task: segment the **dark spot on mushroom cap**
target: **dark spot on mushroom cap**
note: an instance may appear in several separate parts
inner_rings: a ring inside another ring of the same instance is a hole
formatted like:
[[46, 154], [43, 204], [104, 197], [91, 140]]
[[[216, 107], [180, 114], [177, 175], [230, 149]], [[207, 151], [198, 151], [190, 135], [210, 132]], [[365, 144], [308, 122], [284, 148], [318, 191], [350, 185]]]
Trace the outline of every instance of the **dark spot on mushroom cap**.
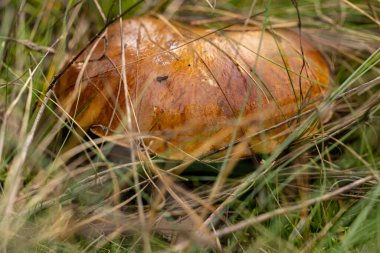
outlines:
[[156, 81], [160, 82], [160, 84], [163, 80], [164, 81], [168, 79], [168, 76], [166, 75], [162, 76], [158, 76], [156, 77]]

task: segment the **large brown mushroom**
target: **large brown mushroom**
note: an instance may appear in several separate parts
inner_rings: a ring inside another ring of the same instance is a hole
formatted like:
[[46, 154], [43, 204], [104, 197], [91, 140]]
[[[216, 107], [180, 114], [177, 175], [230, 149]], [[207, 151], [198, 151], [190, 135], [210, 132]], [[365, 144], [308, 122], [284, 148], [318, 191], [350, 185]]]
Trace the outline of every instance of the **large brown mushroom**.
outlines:
[[319, 51], [304, 37], [300, 40], [298, 33], [285, 29], [266, 31], [253, 27], [233, 26], [221, 31], [205, 30], [167, 21], [153, 17], [141, 17], [124, 20], [122, 26], [117, 22], [109, 27], [104, 36], [89, 46], [81, 56], [63, 75], [53, 90], [61, 106], [75, 119], [76, 123], [86, 131], [91, 131], [99, 136], [108, 136], [118, 134], [125, 134], [125, 144], [131, 135], [141, 139], [152, 152], [169, 158], [184, 159], [188, 154], [198, 156], [227, 146], [231, 141], [247, 140], [245, 153], [256, 152], [271, 152], [299, 124], [301, 117], [296, 117], [317, 105], [329, 89], [329, 71], [327, 63]]

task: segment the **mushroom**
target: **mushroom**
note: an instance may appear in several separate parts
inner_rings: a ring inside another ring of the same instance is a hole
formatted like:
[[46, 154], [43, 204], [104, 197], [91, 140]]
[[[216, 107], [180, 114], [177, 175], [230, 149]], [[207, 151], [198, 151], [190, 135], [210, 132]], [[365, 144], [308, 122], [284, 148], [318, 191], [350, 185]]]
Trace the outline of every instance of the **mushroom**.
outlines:
[[327, 62], [318, 50], [303, 35], [301, 41], [298, 33], [284, 29], [264, 31], [260, 28], [248, 26], [234, 26], [216, 31], [208, 30], [177, 23], [171, 23], [155, 17], [146, 16], [124, 20], [121, 25], [116, 23], [107, 28], [105, 36], [92, 43], [61, 77], [54, 89], [55, 94], [62, 109], [67, 111], [80, 127], [97, 135], [105, 138], [115, 135], [126, 137], [117, 140], [128, 144], [128, 136], [136, 136], [152, 153], [172, 159], [185, 159], [187, 155], [198, 156], [203, 155], [227, 146], [234, 141], [241, 141], [247, 144], [244, 154], [272, 152], [302, 120], [302, 114], [316, 107], [329, 89], [330, 74]]

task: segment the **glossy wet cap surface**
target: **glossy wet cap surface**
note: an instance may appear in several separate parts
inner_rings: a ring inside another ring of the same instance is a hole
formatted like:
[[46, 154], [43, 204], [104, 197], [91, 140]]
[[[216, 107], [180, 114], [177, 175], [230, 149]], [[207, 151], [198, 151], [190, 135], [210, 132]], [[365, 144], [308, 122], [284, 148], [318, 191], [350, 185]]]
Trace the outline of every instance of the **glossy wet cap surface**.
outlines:
[[[84, 130], [89, 130], [100, 136], [111, 135], [140, 136], [151, 152], [170, 158], [185, 159], [188, 155], [199, 156], [224, 147], [230, 143], [232, 136], [236, 135], [236, 140], [247, 140], [246, 154], [258, 152], [271, 152], [296, 126], [297, 122], [284, 124], [258, 135], [263, 129], [270, 128], [317, 105], [328, 89], [329, 81], [329, 70], [326, 62], [318, 51], [306, 38], [302, 38], [302, 54], [298, 35], [292, 31], [280, 30], [263, 32], [253, 27], [234, 27], [216, 33], [175, 23], [168, 23], [153, 17], [140, 17], [123, 21], [122, 30], [118, 22], [108, 28], [106, 38], [100, 39], [87, 49], [78, 61], [74, 63], [62, 77], [54, 90], [62, 107], [69, 112]], [[125, 69], [123, 69], [122, 50], [124, 44]]]

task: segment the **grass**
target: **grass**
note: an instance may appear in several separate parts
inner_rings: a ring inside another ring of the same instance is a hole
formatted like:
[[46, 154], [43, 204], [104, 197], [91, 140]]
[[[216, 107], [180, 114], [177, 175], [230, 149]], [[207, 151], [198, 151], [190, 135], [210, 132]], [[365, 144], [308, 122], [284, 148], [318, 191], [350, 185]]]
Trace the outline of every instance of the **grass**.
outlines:
[[[331, 120], [323, 124], [318, 132], [300, 140], [299, 135], [319, 116], [315, 112], [272, 154], [255, 156], [255, 166], [250, 159], [237, 161], [227, 159], [211, 162], [202, 161], [190, 163], [143, 157], [135, 161], [126, 153], [112, 157], [113, 143], [94, 145], [97, 140], [85, 139], [82, 144], [67, 152], [63, 152], [62, 128], [65, 123], [47, 89], [74, 52], [86, 46], [87, 42], [104, 27], [105, 21], [113, 19], [120, 13], [129, 9], [136, 1], [103, 1], [27, 1], [6, 0], [0, 3], [0, 99], [0, 247], [3, 252], [267, 252], [377, 252], [380, 247], [380, 215], [379, 210], [380, 180], [380, 98], [379, 87], [380, 65], [379, 4], [375, 1], [331, 1], [307, 0], [298, 2], [249, 0], [187, 1], [145, 1], [125, 14], [125, 18], [150, 13], [161, 13], [172, 19], [204, 26], [221, 27], [231, 21], [244, 20], [253, 14], [263, 11], [262, 15], [253, 18], [251, 22], [261, 26], [286, 27], [297, 29], [299, 12], [303, 32], [312, 38], [329, 61], [334, 78], [332, 92], [318, 108], [321, 113], [332, 112]], [[169, 174], [177, 169], [186, 169], [179, 175]]]

